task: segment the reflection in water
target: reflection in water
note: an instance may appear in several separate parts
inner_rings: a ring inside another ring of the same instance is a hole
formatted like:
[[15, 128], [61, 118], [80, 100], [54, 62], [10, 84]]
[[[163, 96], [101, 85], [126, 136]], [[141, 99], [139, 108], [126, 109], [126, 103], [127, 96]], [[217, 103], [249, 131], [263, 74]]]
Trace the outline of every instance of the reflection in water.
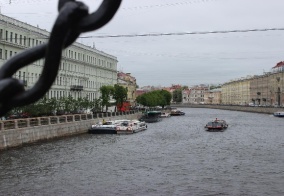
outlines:
[[[144, 195], [259, 195], [284, 195], [284, 163], [284, 133], [283, 129], [284, 119], [276, 118], [270, 115], [206, 109], [189, 109], [183, 109], [186, 115], [167, 118], [161, 122], [148, 124], [148, 130], [131, 135], [93, 135], [85, 134], [78, 136], [6, 151], [0, 152], [0, 185], [1, 195]], [[205, 124], [216, 117], [227, 121], [229, 127], [223, 132], [206, 132], [204, 128]]]

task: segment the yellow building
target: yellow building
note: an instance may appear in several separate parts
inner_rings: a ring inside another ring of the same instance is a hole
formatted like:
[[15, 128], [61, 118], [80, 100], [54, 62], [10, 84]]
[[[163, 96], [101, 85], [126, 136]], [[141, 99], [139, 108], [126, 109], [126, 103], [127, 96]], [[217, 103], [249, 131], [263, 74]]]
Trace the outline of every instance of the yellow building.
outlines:
[[220, 88], [216, 89], [213, 89], [205, 92], [204, 95], [204, 103], [207, 104], [221, 104], [221, 95], [222, 89]]
[[136, 95], [136, 90], [137, 86], [135, 77], [131, 76], [131, 74], [129, 73], [118, 72], [117, 77], [117, 84], [126, 88], [127, 90], [127, 101], [129, 101], [131, 105], [135, 105]]
[[251, 77], [247, 76], [249, 77], [233, 80], [232, 80], [229, 82], [223, 84], [221, 90], [222, 88], [222, 98], [221, 96], [222, 102], [223, 104], [242, 105], [247, 105], [250, 101], [250, 79]]

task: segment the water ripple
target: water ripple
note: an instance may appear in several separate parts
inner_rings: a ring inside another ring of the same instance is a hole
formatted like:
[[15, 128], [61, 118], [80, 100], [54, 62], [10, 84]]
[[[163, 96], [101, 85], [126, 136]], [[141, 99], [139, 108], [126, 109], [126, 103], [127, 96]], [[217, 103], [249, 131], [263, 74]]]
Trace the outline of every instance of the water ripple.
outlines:
[[[84, 134], [78, 136], [6, 151], [0, 152], [0, 195], [111, 195], [154, 195], [203, 195], [247, 195], [251, 196], [284, 195], [284, 149], [284, 119], [275, 118], [270, 115], [208, 109], [191, 109], [184, 108], [185, 116], [167, 118], [158, 123], [149, 124], [148, 130], [132, 135], [94, 135]], [[217, 118], [224, 118], [229, 124], [229, 128], [224, 132], [206, 132], [203, 128], [207, 121]]]

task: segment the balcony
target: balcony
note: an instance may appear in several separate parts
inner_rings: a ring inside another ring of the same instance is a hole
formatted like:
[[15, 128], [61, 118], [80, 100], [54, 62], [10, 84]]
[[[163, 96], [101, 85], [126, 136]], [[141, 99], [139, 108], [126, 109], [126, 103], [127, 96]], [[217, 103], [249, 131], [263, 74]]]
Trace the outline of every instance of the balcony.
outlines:
[[70, 88], [71, 91], [82, 91], [83, 90], [83, 86], [81, 85], [71, 85]]

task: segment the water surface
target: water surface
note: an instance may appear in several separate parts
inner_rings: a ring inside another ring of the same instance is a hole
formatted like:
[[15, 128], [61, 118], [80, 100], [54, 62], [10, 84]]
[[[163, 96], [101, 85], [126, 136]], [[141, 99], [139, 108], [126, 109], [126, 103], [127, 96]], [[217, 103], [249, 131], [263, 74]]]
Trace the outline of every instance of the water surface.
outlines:
[[[148, 130], [131, 135], [95, 135], [85, 134], [73, 137], [0, 152], [0, 195], [142, 195], [242, 195], [284, 195], [284, 118], [276, 118], [271, 115], [199, 108], [184, 108], [185, 116], [176, 116], [165, 119], [161, 122], [148, 124]], [[203, 127], [207, 122], [216, 118], [227, 120], [229, 127], [225, 132], [206, 132]]]

